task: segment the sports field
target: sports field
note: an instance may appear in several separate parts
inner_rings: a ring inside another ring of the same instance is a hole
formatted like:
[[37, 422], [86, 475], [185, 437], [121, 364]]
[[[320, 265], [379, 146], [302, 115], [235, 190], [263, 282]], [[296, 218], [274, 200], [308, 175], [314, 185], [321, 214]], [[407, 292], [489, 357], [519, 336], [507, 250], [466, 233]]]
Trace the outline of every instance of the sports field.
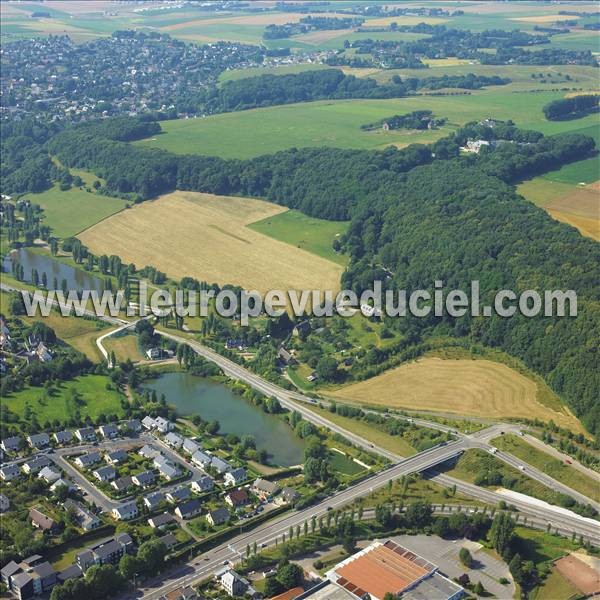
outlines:
[[124, 200], [88, 192], [84, 189], [74, 188], [62, 192], [56, 183], [52, 188], [38, 194], [29, 194], [24, 197], [36, 204], [40, 205], [44, 211], [44, 224], [50, 226], [54, 235], [63, 238], [75, 235], [101, 220], [123, 209], [126, 203]]
[[112, 253], [119, 255], [125, 262], [132, 262], [138, 266], [152, 265], [174, 278], [191, 276], [201, 280], [223, 284], [234, 284], [261, 291], [272, 289], [338, 289], [342, 270], [341, 265], [253, 230], [246, 225], [283, 213], [285, 208], [263, 201], [246, 198], [217, 196], [190, 192], [176, 192], [152, 201], [148, 201], [113, 216], [90, 228], [78, 236], [95, 254]]
[[[323, 101], [271, 107], [216, 115], [202, 119], [165, 121], [161, 123], [164, 133], [136, 143], [149, 147], [158, 147], [180, 154], [194, 153], [215, 155], [227, 158], [248, 158], [289, 148], [323, 146], [365, 149], [383, 148], [389, 145], [405, 146], [412, 143], [430, 143], [469, 121], [490, 117], [514, 120], [518, 126], [551, 134], [590, 128], [594, 123], [594, 114], [575, 121], [550, 122], [544, 118], [542, 107], [551, 100], [562, 97], [561, 93], [549, 92], [527, 95], [496, 90], [489, 90], [462, 96], [422, 96], [388, 100], [355, 100]], [[448, 118], [448, 124], [438, 130], [416, 132], [411, 130], [377, 131], [362, 131], [359, 126], [394, 115], [430, 108], [437, 116]]]
[[538, 418], [545, 421], [550, 420], [577, 431], [582, 430], [578, 420], [569, 413], [566, 408], [560, 411], [543, 404], [538, 400], [536, 382], [502, 364], [486, 360], [472, 360], [468, 359], [446, 360], [435, 358], [425, 358], [388, 371], [369, 380], [343, 387], [330, 393], [333, 397], [355, 403], [382, 405], [387, 407], [494, 418]]

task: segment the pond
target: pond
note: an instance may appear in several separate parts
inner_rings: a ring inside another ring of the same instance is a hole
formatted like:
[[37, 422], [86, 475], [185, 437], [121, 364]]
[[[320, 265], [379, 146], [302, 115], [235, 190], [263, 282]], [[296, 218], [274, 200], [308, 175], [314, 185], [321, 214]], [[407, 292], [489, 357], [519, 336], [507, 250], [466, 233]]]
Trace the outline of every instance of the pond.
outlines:
[[42, 274], [46, 273], [48, 289], [62, 289], [62, 281], [66, 281], [67, 290], [75, 290], [79, 292], [86, 290], [95, 290], [100, 293], [103, 289], [103, 281], [85, 271], [63, 263], [46, 254], [35, 253], [30, 247], [11, 251], [4, 259], [3, 268], [4, 272], [11, 273], [11, 263], [15, 262], [23, 265], [24, 277], [25, 282], [31, 283], [33, 269], [37, 270], [40, 281], [42, 280]]
[[179, 415], [184, 416], [199, 415], [205, 421], [217, 420], [220, 424], [220, 432], [238, 435], [253, 435], [258, 449], [264, 449], [269, 455], [270, 463], [285, 467], [303, 463], [304, 446], [302, 441], [294, 435], [289, 426], [276, 416], [265, 413], [260, 409], [234, 393], [226, 386], [201, 377], [185, 373], [166, 373], [143, 386], [148, 389], [155, 390], [158, 396], [164, 394], [168, 403], [174, 405]]

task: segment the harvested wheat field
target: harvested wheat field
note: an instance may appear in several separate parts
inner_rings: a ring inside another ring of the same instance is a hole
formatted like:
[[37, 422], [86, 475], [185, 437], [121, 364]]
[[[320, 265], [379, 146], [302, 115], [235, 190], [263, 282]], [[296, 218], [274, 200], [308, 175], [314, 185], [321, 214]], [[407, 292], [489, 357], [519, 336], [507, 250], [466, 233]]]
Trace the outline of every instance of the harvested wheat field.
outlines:
[[298, 248], [249, 229], [246, 225], [286, 211], [283, 207], [256, 199], [220, 196], [191, 192], [175, 192], [151, 201], [147, 201], [110, 217], [86, 230], [77, 237], [96, 254], [117, 254], [126, 262], [131, 262], [140, 267], [150, 264], [175, 279], [188, 276], [213, 283], [238, 285], [263, 292], [272, 289], [339, 289], [342, 266]]
[[549, 214], [554, 218], [558, 220], [569, 224], [575, 227], [584, 235], [600, 241], [600, 197], [599, 182], [595, 182], [556, 199], [548, 203], [545, 207]]
[[430, 357], [418, 360], [388, 371], [371, 379], [347, 386], [330, 393], [336, 398], [356, 403], [381, 405], [392, 408], [438, 412], [498, 419], [512, 417], [537, 418], [548, 421], [552, 419], [557, 423], [577, 431], [582, 429], [577, 419], [565, 408], [561, 413], [537, 401], [537, 386], [534, 381], [503, 364], [487, 360], [474, 360], [468, 359], [448, 360]]

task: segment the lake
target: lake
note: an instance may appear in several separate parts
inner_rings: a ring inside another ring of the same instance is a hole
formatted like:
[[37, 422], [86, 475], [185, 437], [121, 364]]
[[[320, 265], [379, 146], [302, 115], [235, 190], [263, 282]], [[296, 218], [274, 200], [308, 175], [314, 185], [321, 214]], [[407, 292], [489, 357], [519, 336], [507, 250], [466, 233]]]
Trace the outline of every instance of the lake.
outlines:
[[35, 253], [31, 248], [21, 248], [8, 253], [4, 259], [3, 270], [11, 274], [11, 262], [17, 262], [23, 266], [25, 282], [32, 283], [32, 270], [36, 268], [41, 282], [43, 273], [47, 273], [47, 289], [55, 289], [54, 281], [56, 278], [56, 289], [62, 289], [62, 281], [66, 280], [68, 290], [76, 290], [80, 292], [84, 290], [95, 290], [100, 293], [103, 289], [103, 281], [85, 271], [63, 263], [46, 254]]
[[256, 441], [257, 448], [268, 452], [271, 463], [285, 467], [303, 463], [304, 446], [302, 441], [294, 435], [289, 426], [280, 420], [277, 416], [268, 414], [234, 393], [226, 386], [198, 376], [180, 372], [163, 374], [159, 378], [143, 385], [146, 389], [155, 390], [158, 396], [164, 394], [168, 403], [175, 406], [178, 414], [182, 416], [198, 415], [205, 421], [219, 420], [221, 433], [231, 433], [239, 436], [252, 435]]

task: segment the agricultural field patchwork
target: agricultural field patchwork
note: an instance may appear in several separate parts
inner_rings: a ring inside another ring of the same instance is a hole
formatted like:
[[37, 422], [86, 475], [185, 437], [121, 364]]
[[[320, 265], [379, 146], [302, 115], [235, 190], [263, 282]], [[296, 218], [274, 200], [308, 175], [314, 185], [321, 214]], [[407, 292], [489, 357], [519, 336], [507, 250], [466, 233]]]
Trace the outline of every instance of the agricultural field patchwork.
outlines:
[[234, 284], [261, 291], [272, 289], [338, 289], [342, 269], [341, 265], [253, 230], [246, 225], [283, 213], [285, 208], [263, 201], [246, 198], [217, 196], [188, 192], [175, 192], [153, 201], [149, 201], [107, 219], [80, 234], [79, 238], [96, 254], [116, 253], [126, 262], [132, 262], [139, 266], [152, 265], [174, 278], [191, 276], [201, 280], [223, 284]]
[[536, 383], [530, 379], [505, 365], [487, 360], [445, 360], [437, 358], [424, 358], [387, 371], [369, 380], [352, 384], [328, 393], [334, 398], [360, 404], [371, 404], [393, 408], [456, 414], [488, 418], [539, 418], [546, 421], [552, 419], [556, 422], [579, 431], [581, 426], [576, 418], [566, 409], [557, 404], [551, 407], [538, 401]]

